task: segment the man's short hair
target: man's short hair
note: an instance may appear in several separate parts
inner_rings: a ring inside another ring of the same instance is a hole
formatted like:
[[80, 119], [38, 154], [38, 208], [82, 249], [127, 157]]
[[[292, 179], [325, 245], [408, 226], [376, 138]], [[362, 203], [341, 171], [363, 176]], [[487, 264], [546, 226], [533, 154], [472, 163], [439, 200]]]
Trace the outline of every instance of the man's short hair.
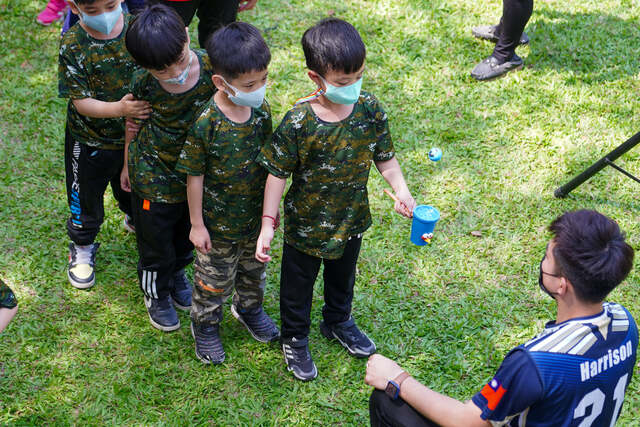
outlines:
[[217, 30], [206, 42], [206, 49], [211, 62], [214, 73], [221, 75], [226, 79], [231, 80], [244, 73], [255, 71], [261, 71], [267, 69], [271, 59], [270, 51], [264, 39], [257, 28], [250, 24], [242, 22], [233, 22]]
[[330, 70], [347, 73], [348, 74], [357, 72], [363, 66], [366, 56], [366, 48], [357, 30], [348, 22], [335, 18], [326, 18], [304, 32], [302, 39], [302, 44], [307, 66], [311, 70], [324, 76]]
[[178, 62], [182, 57], [185, 45], [188, 40], [184, 24], [180, 16], [171, 8], [162, 4], [152, 4], [139, 13], [128, 28], [125, 41], [127, 49], [137, 64], [146, 69], [162, 70]]
[[624, 235], [615, 221], [593, 210], [580, 210], [566, 213], [554, 220], [548, 228], [554, 235], [554, 244], [553, 255], [560, 274], [571, 282], [578, 298], [584, 302], [595, 303], [603, 301], [610, 292], [626, 278], [633, 265], [634, 251], [625, 241]]

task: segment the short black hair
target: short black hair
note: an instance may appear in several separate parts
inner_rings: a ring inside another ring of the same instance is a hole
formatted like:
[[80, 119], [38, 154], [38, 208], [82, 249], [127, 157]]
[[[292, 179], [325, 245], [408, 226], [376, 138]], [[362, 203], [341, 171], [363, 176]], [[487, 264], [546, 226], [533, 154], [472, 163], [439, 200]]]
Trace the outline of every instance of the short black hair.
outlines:
[[180, 60], [184, 51], [184, 47], [188, 40], [184, 24], [180, 16], [171, 8], [162, 4], [152, 4], [139, 13], [130, 25], [127, 31], [125, 41], [127, 49], [137, 64], [146, 69], [162, 70], [174, 64]]
[[578, 298], [583, 302], [594, 303], [602, 302], [611, 291], [626, 278], [633, 265], [634, 251], [632, 247], [626, 243], [624, 235], [615, 221], [594, 210], [580, 210], [572, 212], [568, 212], [555, 219], [548, 228], [554, 235], [554, 243], [553, 256], [560, 271], [556, 272], [570, 281]]
[[304, 32], [302, 39], [302, 45], [306, 61], [307, 67], [323, 76], [330, 70], [340, 71], [348, 74], [356, 72], [363, 66], [366, 56], [366, 48], [357, 30], [348, 22], [335, 18], [326, 18]]
[[233, 79], [244, 73], [265, 70], [269, 65], [271, 58], [271, 53], [259, 30], [251, 24], [240, 22], [233, 22], [219, 29], [209, 37], [206, 43], [206, 49], [211, 62], [214, 73], [222, 75], [226, 79]]

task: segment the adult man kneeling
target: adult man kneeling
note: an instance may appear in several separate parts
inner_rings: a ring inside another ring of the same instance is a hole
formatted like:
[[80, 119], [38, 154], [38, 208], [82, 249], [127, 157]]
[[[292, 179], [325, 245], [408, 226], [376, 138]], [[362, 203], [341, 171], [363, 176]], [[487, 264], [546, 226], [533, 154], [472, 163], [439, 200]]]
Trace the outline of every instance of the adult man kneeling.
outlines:
[[377, 354], [372, 355], [367, 364], [365, 382], [376, 388], [370, 398], [371, 426], [481, 426], [498, 425], [519, 426], [592, 426], [613, 426], [620, 413], [625, 391], [632, 378], [638, 344], [638, 329], [630, 313], [621, 305], [602, 301], [631, 271], [634, 253], [614, 221], [595, 211], [582, 210], [564, 214], [552, 222], [549, 229], [554, 235], [548, 244], [540, 265], [539, 286], [558, 303], [556, 320], [549, 322], [540, 334], [528, 342], [515, 348], [506, 356], [494, 377], [470, 401], [463, 403], [428, 388], [409, 376], [394, 361]]

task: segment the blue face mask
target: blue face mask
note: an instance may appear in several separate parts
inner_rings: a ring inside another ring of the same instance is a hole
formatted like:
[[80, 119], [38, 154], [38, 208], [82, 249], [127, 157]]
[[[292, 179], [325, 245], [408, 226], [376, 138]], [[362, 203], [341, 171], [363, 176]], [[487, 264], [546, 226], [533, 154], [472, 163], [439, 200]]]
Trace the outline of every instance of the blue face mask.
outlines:
[[162, 80], [161, 81], [165, 83], [170, 84], [184, 85], [186, 82], [188, 78], [191, 65], [192, 64], [193, 56], [190, 50], [189, 51], [189, 61], [185, 69], [181, 72], [179, 76]]
[[343, 104], [347, 105], [356, 103], [359, 97], [363, 80], [363, 77], [351, 85], [338, 87], [330, 84], [323, 78], [321, 77], [327, 87], [323, 95], [330, 101], [339, 104]]
[[120, 4], [118, 4], [117, 8], [112, 11], [92, 16], [83, 12], [78, 8], [82, 22], [89, 27], [103, 34], [108, 35], [113, 29], [122, 13], [122, 9]]
[[223, 78], [223, 81], [236, 93], [233, 95], [228, 92], [226, 92], [230, 100], [237, 105], [242, 106], [246, 106], [254, 108], [259, 108], [263, 104], [266, 91], [266, 84], [256, 90], [252, 92], [243, 92], [231, 85]]

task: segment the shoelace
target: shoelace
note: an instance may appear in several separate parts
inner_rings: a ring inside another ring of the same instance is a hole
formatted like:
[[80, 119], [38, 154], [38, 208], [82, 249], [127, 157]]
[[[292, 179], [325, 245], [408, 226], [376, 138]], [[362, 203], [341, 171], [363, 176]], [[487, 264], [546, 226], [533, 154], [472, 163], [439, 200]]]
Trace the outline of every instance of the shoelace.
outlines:
[[76, 245], [76, 264], [92, 264], [92, 253], [93, 245], [81, 246]]

